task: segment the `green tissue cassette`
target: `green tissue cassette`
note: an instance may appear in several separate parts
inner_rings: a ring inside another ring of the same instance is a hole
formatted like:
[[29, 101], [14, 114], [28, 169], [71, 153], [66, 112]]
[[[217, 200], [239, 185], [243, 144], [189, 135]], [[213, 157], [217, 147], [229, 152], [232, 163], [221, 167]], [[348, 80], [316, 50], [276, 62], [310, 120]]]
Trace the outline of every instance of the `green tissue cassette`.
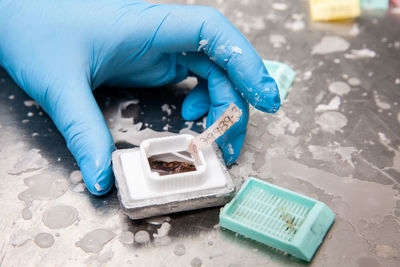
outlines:
[[289, 67], [289, 66], [284, 63], [279, 62], [275, 61], [263, 60], [263, 62], [268, 71], [270, 75], [270, 76], [274, 78], [278, 86], [278, 90], [279, 90], [281, 101], [283, 101], [286, 97], [290, 89], [296, 75], [295, 71]]
[[360, 0], [360, 5], [362, 9], [380, 10], [387, 10], [389, 6], [389, 0]]
[[260, 242], [306, 261], [310, 261], [320, 245], [323, 241], [324, 237], [332, 225], [335, 219], [335, 215], [324, 203], [251, 177], [242, 187], [233, 200], [224, 207], [220, 213], [220, 225], [225, 228], [238, 233], [246, 237]]

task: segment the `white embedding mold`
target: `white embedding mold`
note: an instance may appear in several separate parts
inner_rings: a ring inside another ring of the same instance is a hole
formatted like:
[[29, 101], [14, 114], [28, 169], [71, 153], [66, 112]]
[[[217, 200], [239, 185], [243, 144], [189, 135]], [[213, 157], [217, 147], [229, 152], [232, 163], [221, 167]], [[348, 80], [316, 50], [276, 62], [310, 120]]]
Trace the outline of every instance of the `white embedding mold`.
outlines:
[[[218, 148], [214, 145], [210, 145], [199, 151], [199, 160], [195, 163], [189, 154], [184, 152], [194, 136], [184, 134], [173, 136], [143, 140], [139, 148], [117, 150], [113, 152], [112, 159], [119, 199], [124, 212], [132, 219], [139, 219], [177, 212], [224, 205], [232, 199], [235, 187], [221, 157], [217, 154]], [[195, 170], [170, 174], [162, 174], [151, 169], [149, 158], [165, 161], [172, 161], [178, 159], [183, 162], [195, 164]]]
[[[156, 195], [159, 193], [164, 194], [167, 192], [172, 193], [178, 193], [174, 190], [180, 190], [185, 191], [190, 188], [194, 188], [197, 186], [201, 186], [207, 182], [205, 173], [207, 168], [203, 153], [199, 150], [199, 164], [197, 164], [188, 156], [189, 160], [184, 161], [195, 164], [196, 169], [195, 171], [165, 175], [161, 175], [157, 172], [151, 170], [148, 158], [159, 155], [164, 156], [160, 160], [168, 160], [168, 154], [174, 153], [173, 155], [180, 157], [178, 155], [184, 156], [180, 152], [185, 151], [193, 136], [189, 135], [179, 135], [170, 137], [144, 140], [140, 145], [140, 157], [143, 173], [146, 178], [145, 181], [148, 183], [151, 190]], [[127, 166], [126, 168], [123, 164], [124, 171], [136, 171]], [[123, 158], [130, 156], [123, 155]], [[130, 196], [135, 199], [135, 195]], [[152, 194], [152, 192], [147, 193]]]

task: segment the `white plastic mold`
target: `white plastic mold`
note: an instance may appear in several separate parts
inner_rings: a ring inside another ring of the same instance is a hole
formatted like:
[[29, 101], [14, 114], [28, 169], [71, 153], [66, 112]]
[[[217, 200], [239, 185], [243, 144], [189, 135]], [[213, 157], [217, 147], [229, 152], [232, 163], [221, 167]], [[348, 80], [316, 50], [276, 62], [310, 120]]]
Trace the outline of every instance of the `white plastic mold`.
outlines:
[[[233, 197], [234, 187], [233, 183], [220, 156], [217, 155], [218, 149], [211, 145], [199, 152], [199, 163], [195, 164], [197, 170], [189, 172], [165, 175], [161, 175], [151, 170], [148, 158], [172, 154], [180, 156], [179, 152], [185, 151], [193, 136], [184, 134], [174, 136], [148, 139], [142, 142], [139, 148], [116, 150], [112, 156], [113, 166], [119, 198], [123, 209], [130, 218], [137, 219], [177, 212], [215, 206], [225, 205]], [[183, 156], [186, 161], [191, 161], [191, 159]]]
[[172, 153], [177, 156], [181, 151], [185, 151], [193, 137], [190, 135], [176, 135], [178, 136], [173, 136], [161, 138], [148, 139], [142, 142], [140, 146], [140, 158], [142, 165], [143, 174], [145, 175], [145, 179], [151, 188], [158, 192], [172, 191], [178, 189], [186, 189], [190, 187], [200, 186], [206, 182], [206, 178], [205, 174], [207, 167], [203, 153], [199, 150], [199, 162], [195, 163], [193, 159], [191, 162], [195, 164], [196, 170], [194, 171], [174, 174], [170, 174], [161, 176], [158, 172], [151, 170], [149, 163], [148, 158], [159, 155], [163, 155]]

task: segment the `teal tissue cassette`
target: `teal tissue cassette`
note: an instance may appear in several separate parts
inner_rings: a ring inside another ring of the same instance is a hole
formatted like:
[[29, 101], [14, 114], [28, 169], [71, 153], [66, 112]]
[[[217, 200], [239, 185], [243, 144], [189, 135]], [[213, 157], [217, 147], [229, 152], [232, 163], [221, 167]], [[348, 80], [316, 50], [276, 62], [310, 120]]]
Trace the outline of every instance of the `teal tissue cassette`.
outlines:
[[360, 0], [360, 5], [362, 9], [380, 10], [387, 10], [389, 6], [389, 0]]
[[309, 262], [323, 241], [326, 234], [332, 225], [335, 219], [335, 215], [326, 204], [316, 200], [279, 187], [255, 178], [249, 178], [231, 202], [226, 205], [220, 213], [220, 225], [225, 228], [238, 233], [246, 237], [257, 241], [301, 259]]
[[291, 88], [291, 86], [293, 82], [296, 75], [295, 71], [288, 66], [287, 64], [283, 63], [277, 61], [263, 60], [264, 64], [268, 71], [270, 75], [270, 76], [274, 78], [278, 86], [278, 88], [280, 95], [281, 101], [283, 101], [286, 97]]

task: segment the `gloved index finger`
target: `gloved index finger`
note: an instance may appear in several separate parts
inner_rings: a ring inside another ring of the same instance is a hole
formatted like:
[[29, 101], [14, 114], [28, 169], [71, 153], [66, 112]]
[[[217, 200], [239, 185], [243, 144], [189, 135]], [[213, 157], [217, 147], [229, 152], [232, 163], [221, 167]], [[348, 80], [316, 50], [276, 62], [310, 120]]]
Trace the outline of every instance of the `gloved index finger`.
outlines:
[[194, 6], [160, 5], [154, 8], [161, 12], [165, 12], [165, 16], [159, 26], [152, 42], [152, 48], [159, 49], [169, 53], [188, 51], [196, 51], [203, 52], [220, 67], [227, 71], [229, 77], [239, 92], [255, 107], [260, 110], [273, 113], [279, 109], [280, 105], [280, 98], [277, 86], [274, 80], [268, 73], [261, 59], [246, 38], [220, 13], [214, 9], [206, 7]]

